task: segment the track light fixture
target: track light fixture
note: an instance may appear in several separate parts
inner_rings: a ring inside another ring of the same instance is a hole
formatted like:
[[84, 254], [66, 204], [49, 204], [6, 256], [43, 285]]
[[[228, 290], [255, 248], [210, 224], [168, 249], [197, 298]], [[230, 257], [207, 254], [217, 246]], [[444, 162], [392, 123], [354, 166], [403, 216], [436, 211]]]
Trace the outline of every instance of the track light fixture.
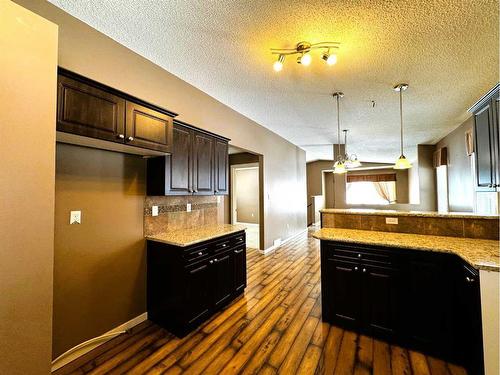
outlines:
[[339, 42], [323, 42], [312, 44], [308, 42], [299, 42], [295, 48], [291, 49], [271, 49], [271, 54], [278, 55], [278, 59], [273, 63], [273, 69], [277, 72], [282, 71], [285, 56], [290, 55], [298, 55], [296, 62], [304, 66], [309, 66], [312, 60], [311, 50], [319, 49], [324, 51], [322, 54], [322, 58], [329, 67], [337, 63], [337, 55], [331, 51], [339, 48], [340, 44]]

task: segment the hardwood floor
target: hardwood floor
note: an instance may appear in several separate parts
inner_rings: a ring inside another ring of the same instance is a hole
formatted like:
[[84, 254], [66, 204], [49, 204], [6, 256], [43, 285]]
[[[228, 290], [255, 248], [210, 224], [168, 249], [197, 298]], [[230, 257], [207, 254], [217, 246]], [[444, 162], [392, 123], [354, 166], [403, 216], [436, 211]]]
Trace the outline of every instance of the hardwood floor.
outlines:
[[441, 360], [335, 327], [321, 321], [319, 242], [304, 233], [265, 257], [253, 249], [248, 249], [248, 286], [244, 295], [185, 338], [178, 339], [163, 329], [149, 322], [136, 326], [132, 333], [115, 338], [86, 355], [84, 359], [58, 370], [55, 374], [119, 374], [123, 373], [136, 374], [314, 374], [434, 375], [466, 375], [464, 369]]

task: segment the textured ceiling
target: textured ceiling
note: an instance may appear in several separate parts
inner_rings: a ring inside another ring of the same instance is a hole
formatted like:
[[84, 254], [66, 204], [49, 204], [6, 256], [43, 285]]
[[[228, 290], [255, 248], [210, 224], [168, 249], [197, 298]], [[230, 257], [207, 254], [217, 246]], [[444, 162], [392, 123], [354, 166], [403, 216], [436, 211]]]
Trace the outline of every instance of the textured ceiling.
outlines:
[[[498, 81], [498, 0], [372, 0], [302, 1], [148, 0], [49, 0], [54, 4], [112, 38], [241, 113], [307, 150], [307, 160], [332, 157], [332, 143], [336, 143], [335, 110], [331, 92], [341, 90], [346, 94], [341, 103], [341, 120], [343, 128], [350, 128], [349, 150], [366, 161], [390, 161], [399, 155], [399, 131], [398, 94], [391, 89], [394, 84], [404, 81], [411, 85], [405, 96], [406, 143], [409, 158], [414, 158], [417, 143], [434, 143], [467, 118], [466, 109]], [[319, 53], [314, 54], [312, 65], [306, 68], [289, 59], [280, 73], [272, 71], [273, 58], [268, 49], [290, 47], [303, 40], [311, 42], [328, 41], [342, 42], [337, 65], [328, 67], [320, 61]]]

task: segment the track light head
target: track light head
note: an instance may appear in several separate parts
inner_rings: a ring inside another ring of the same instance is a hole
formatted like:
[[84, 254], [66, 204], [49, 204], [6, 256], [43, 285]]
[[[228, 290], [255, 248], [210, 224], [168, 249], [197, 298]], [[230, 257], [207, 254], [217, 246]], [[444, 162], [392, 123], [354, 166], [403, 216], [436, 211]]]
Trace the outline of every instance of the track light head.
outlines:
[[278, 72], [282, 70], [283, 66], [283, 64], [285, 57], [284, 55], [279, 55], [278, 60], [274, 62], [273, 67], [274, 71]]
[[322, 59], [330, 66], [335, 65], [337, 62], [337, 55], [335, 54], [330, 54], [329, 52], [325, 52], [324, 54], [323, 52]]
[[300, 64], [304, 66], [309, 66], [312, 60], [312, 58], [310, 54], [306, 52], [307, 53], [304, 53], [300, 56], [299, 57], [297, 61]]

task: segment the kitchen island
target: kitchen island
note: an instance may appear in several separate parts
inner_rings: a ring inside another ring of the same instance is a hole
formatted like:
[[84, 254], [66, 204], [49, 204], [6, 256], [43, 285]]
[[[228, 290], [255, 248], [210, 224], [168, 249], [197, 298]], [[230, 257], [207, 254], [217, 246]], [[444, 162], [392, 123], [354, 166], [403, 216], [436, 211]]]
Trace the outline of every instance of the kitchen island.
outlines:
[[323, 319], [331, 323], [421, 350], [465, 365], [472, 374], [495, 374], [498, 368], [498, 285], [500, 265], [497, 240], [479, 239], [339, 228], [323, 228], [312, 235], [321, 240], [321, 263]]

